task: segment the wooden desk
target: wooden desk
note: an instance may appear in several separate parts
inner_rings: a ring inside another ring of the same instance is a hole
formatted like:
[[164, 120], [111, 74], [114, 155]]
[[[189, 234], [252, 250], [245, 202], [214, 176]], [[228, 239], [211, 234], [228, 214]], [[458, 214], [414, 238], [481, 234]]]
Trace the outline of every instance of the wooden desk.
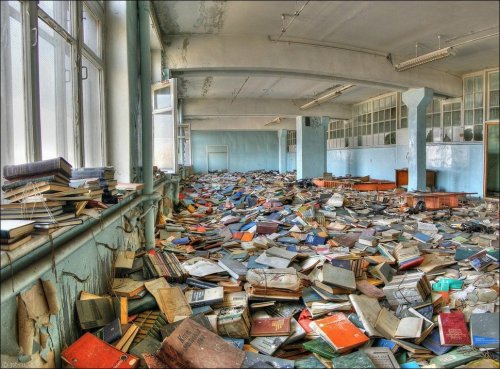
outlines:
[[[408, 185], [408, 169], [396, 169], [395, 172], [395, 179], [396, 187], [400, 187], [404, 185]], [[431, 170], [426, 170], [426, 186], [429, 187], [434, 188], [436, 183], [436, 177], [437, 171]]]

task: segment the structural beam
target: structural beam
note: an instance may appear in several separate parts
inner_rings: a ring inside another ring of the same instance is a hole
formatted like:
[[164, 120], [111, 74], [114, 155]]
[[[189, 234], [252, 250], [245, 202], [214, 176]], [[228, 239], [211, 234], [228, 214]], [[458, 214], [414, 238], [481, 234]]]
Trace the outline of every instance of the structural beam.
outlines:
[[343, 49], [311, 47], [307, 45], [287, 43], [276, 43], [264, 36], [216, 35], [205, 35], [176, 36], [169, 39], [166, 55], [166, 65], [175, 73], [201, 72], [209, 76], [211, 71], [244, 71], [248, 73], [269, 73], [304, 76], [309, 75], [335, 79], [337, 81], [344, 81], [352, 84], [405, 90], [425, 85], [442, 95], [455, 97], [462, 95], [462, 79], [456, 76], [424, 66], [403, 72], [396, 72], [393, 65], [382, 55], [371, 55], [363, 52]]
[[279, 172], [284, 174], [287, 170], [287, 136], [288, 138], [287, 130], [283, 129], [281, 129], [276, 133], [278, 134], [279, 150]]
[[338, 119], [351, 119], [351, 105], [328, 102], [304, 111], [298, 108], [310, 100], [304, 100], [296, 101], [280, 99], [237, 99], [233, 101], [230, 99], [219, 99], [193, 98], [191, 99], [183, 99], [184, 113], [185, 120], [195, 117], [252, 116], [270, 117], [270, 120], [278, 116], [283, 117], [295, 118], [297, 116], [305, 114], [315, 116], [326, 116]]
[[402, 98], [408, 109], [408, 141], [409, 145], [408, 188], [409, 191], [426, 191], [426, 106], [432, 101], [433, 95], [433, 91], [428, 88], [419, 88], [410, 90], [402, 94]]
[[295, 118], [282, 118], [279, 123], [267, 124], [271, 121], [271, 117], [254, 117], [244, 116], [242, 117], [194, 117], [184, 120], [185, 123], [189, 123], [192, 131], [200, 130], [219, 131], [277, 131], [281, 129], [295, 130]]

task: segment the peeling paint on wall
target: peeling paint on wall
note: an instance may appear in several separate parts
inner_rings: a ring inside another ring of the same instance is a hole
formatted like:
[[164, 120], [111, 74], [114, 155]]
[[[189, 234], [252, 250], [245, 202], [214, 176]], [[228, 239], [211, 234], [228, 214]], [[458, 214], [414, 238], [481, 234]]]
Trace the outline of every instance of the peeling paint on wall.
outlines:
[[181, 57], [183, 61], [183, 62], [187, 64], [187, 51], [189, 44], [189, 38], [184, 38], [182, 46]]
[[202, 86], [201, 93], [202, 97], [206, 97], [209, 91], [214, 79], [212, 76], [210, 76], [205, 78]]
[[[200, 1], [199, 10], [199, 15], [197, 19], [194, 24], [194, 29], [200, 29], [204, 33], [217, 33], [221, 31], [223, 27], [224, 23], [224, 16], [226, 5], [226, 1], [216, 1], [209, 3], [204, 1]], [[207, 7], [207, 4], [213, 5]]]

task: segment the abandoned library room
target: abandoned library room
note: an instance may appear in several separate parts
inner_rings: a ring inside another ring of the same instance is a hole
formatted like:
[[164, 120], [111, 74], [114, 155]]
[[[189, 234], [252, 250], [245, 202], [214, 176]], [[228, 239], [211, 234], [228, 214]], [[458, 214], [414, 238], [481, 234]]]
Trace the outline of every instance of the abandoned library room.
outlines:
[[500, 80], [500, 1], [425, 1], [213, 0], [209, 1], [111, 0], [1, 0], [0, 5], [1, 162], [0, 247], [0, 368], [282, 369], [395, 368], [500, 368]]

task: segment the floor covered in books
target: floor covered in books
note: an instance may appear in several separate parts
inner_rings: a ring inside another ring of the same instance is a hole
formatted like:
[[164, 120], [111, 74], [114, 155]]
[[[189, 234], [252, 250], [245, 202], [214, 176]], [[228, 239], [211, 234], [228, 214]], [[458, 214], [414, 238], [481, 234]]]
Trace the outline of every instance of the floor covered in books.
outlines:
[[217, 173], [190, 177], [182, 183], [179, 204], [173, 212], [159, 217], [155, 250], [131, 253], [116, 264], [112, 295], [121, 298], [121, 315], [102, 315], [99, 321], [85, 313], [90, 305], [99, 311], [101, 304], [110, 304], [109, 299], [80, 299], [76, 304], [80, 325], [87, 332], [60, 354], [63, 360], [79, 367], [103, 365], [103, 358], [81, 354], [100, 346], [117, 353], [122, 367], [167, 368], [398, 368], [440, 367], [498, 368], [499, 340], [499, 208], [478, 199], [462, 198], [457, 207], [428, 210], [423, 199], [410, 208], [405, 201], [404, 191], [359, 192], [351, 189], [316, 187], [310, 180], [296, 181], [294, 175], [271, 172]]

